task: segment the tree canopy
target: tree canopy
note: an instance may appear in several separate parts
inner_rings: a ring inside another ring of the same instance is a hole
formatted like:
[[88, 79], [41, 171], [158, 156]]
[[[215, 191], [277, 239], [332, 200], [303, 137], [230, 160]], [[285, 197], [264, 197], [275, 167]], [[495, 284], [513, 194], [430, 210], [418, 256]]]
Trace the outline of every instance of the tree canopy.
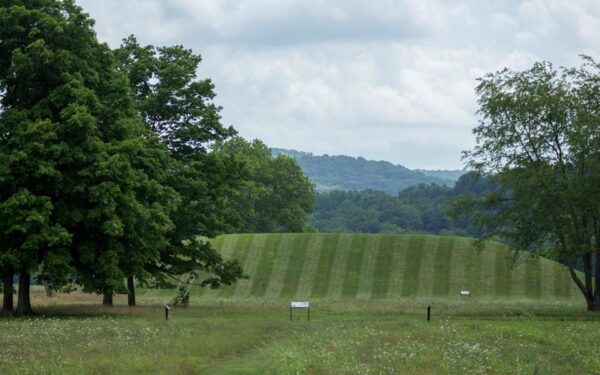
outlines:
[[315, 198], [315, 190], [313, 182], [306, 176], [294, 159], [283, 155], [272, 157], [270, 149], [259, 140], [249, 142], [238, 136], [228, 141], [218, 143], [215, 147], [215, 152], [218, 157], [223, 159], [232, 158], [241, 165], [245, 180], [233, 193], [230, 199], [230, 206], [238, 216], [238, 226], [232, 229], [236, 232], [301, 232], [308, 229], [308, 216], [313, 210]]
[[233, 128], [223, 126], [220, 121], [220, 108], [212, 101], [215, 97], [214, 86], [210, 80], [197, 78], [201, 57], [181, 46], [162, 47], [140, 46], [135, 36], [129, 36], [115, 52], [119, 71], [126, 74], [134, 94], [137, 111], [166, 147], [172, 160], [166, 184], [179, 193], [180, 205], [169, 215], [174, 227], [168, 234], [169, 243], [160, 254], [160, 262], [146, 263], [146, 270], [156, 278], [163, 282], [185, 273], [192, 273], [196, 278], [202, 270], [205, 277], [200, 284], [216, 287], [223, 283], [230, 284], [243, 275], [237, 262], [224, 261], [208, 242], [199, 239], [199, 237], [213, 237], [230, 229], [236, 221], [236, 215], [226, 203], [226, 198], [242, 180], [240, 165], [228, 157], [220, 157], [210, 152], [212, 143], [224, 141], [236, 133]]
[[[568, 266], [573, 280], [582, 292], [590, 311], [600, 311], [600, 256], [600, 83], [600, 65], [587, 56], [579, 67], [556, 69], [548, 62], [537, 63], [527, 70], [516, 72], [507, 69], [484, 76], [476, 90], [479, 97], [481, 122], [473, 131], [477, 139], [477, 146], [464, 155], [469, 164], [498, 183], [499, 189], [486, 195], [485, 199], [473, 202], [477, 213], [473, 217], [489, 236], [501, 236], [517, 246], [537, 250], [552, 250], [562, 262]], [[578, 265], [582, 266], [583, 278], [575, 270]]]
[[314, 212], [310, 218], [310, 223], [318, 230], [322, 232], [351, 232], [384, 233], [423, 232], [437, 234], [478, 235], [477, 228], [470, 222], [461, 218], [456, 219], [447, 213], [452, 205], [453, 201], [464, 195], [477, 196], [494, 188], [486, 178], [480, 178], [472, 172], [461, 176], [452, 189], [443, 185], [427, 184], [421, 184], [407, 188], [395, 196], [377, 190], [347, 191], [336, 190], [318, 193]]
[[[195, 71], [199, 58], [181, 47], [165, 48], [152, 57], [147, 71], [134, 64], [124, 64], [126, 54], [121, 50], [114, 52], [96, 40], [92, 20], [72, 0], [0, 1], [0, 223], [0, 270], [4, 287], [4, 311], [12, 312], [12, 275], [20, 274], [18, 313], [30, 314], [29, 285], [32, 272], [58, 286], [73, 276], [85, 290], [110, 295], [123, 289], [123, 279], [136, 277], [143, 281], [146, 277], [182, 271], [182, 265], [209, 273], [203, 283], [214, 287], [234, 281], [243, 274], [236, 262], [226, 262], [198, 235], [213, 236], [227, 226], [227, 210], [218, 210], [224, 193], [235, 180], [223, 160], [206, 155], [206, 145], [229, 136], [234, 130], [220, 126], [217, 107], [209, 102], [214, 95], [210, 81], [195, 81]], [[131, 37], [125, 47], [134, 47]], [[136, 78], [139, 72], [146, 80]], [[187, 212], [196, 215], [186, 219]]]

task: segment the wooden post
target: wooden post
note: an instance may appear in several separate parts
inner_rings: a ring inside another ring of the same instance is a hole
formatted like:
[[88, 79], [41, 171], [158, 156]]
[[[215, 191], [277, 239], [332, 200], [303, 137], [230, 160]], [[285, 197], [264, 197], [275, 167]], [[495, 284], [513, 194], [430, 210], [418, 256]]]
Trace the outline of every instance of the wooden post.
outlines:
[[430, 304], [427, 308], [427, 319], [428, 323], [430, 321], [431, 311], [431, 307]]
[[164, 305], [165, 311], [165, 319], [167, 322], [169, 318], [169, 314], [170, 306], [167, 304]]
[[290, 321], [294, 320], [293, 319], [292, 314], [292, 308], [290, 304]]

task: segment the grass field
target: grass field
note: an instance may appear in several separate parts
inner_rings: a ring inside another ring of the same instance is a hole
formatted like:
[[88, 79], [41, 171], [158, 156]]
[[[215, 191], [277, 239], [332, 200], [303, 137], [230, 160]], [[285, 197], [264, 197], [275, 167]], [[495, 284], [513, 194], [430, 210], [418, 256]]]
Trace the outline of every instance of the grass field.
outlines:
[[0, 319], [0, 374], [252, 374], [577, 374], [600, 373], [600, 322], [596, 316], [585, 313], [582, 306], [563, 301], [538, 305], [529, 300], [516, 300], [511, 303], [445, 302], [434, 300], [432, 321], [425, 320], [425, 300], [413, 299], [393, 304], [380, 301], [363, 304], [343, 303], [321, 303], [314, 306], [310, 323], [300, 310], [290, 322], [286, 304], [251, 302], [207, 303], [199, 306], [173, 310], [169, 322], [165, 321], [162, 308], [152, 304], [155, 300], [140, 296], [143, 307], [129, 308], [122, 305], [110, 308], [87, 304], [76, 304], [76, 297], [89, 304], [91, 296], [75, 294], [66, 299], [62, 295], [49, 299], [41, 296], [34, 299], [38, 317]]
[[564, 266], [544, 258], [532, 258], [524, 252], [517, 255], [506, 246], [498, 243], [489, 243], [484, 250], [478, 251], [473, 246], [473, 239], [461, 237], [422, 235], [319, 234], [250, 234], [221, 236], [213, 243], [226, 257], [238, 259], [251, 278], [217, 291], [197, 291], [208, 298], [244, 300], [250, 298], [273, 299], [291, 299], [356, 300], [390, 300], [415, 297], [457, 297], [460, 290], [469, 290], [474, 298], [495, 298], [566, 299], [579, 298], [579, 293]]
[[[172, 310], [170, 321], [165, 321], [161, 305], [173, 296], [174, 290], [139, 289], [137, 308], [127, 308], [125, 296], [117, 296], [115, 308], [100, 307], [100, 296], [77, 293], [46, 298], [41, 290], [34, 290], [33, 302], [37, 315], [32, 318], [0, 318], [0, 374], [323, 374], [600, 374], [600, 317], [586, 312], [583, 300], [572, 286], [565, 269], [558, 264], [547, 260], [521, 257], [513, 268], [513, 252], [500, 244], [492, 244], [480, 253], [473, 248], [470, 239], [419, 235], [290, 234], [286, 235], [231, 235], [218, 238], [214, 244], [228, 257], [239, 258], [250, 278], [234, 286], [214, 291], [195, 288], [192, 294], [191, 307]], [[288, 302], [294, 299], [312, 301], [311, 322], [306, 321], [305, 311], [296, 310], [294, 322], [289, 320]], [[457, 292], [464, 288], [474, 293], [472, 299], [460, 299]], [[432, 320], [427, 322], [424, 315], [429, 304], [432, 308]]]

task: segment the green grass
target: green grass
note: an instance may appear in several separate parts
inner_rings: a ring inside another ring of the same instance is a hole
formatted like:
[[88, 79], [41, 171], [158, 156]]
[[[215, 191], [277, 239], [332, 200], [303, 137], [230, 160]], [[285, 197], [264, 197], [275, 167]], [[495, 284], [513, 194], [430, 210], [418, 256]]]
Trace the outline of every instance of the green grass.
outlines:
[[[571, 374], [600, 373], [600, 316], [586, 313], [583, 300], [563, 266], [548, 260], [515, 253], [501, 244], [491, 243], [482, 251], [475, 250], [469, 238], [415, 235], [319, 234], [264, 234], [260, 235], [230, 235], [217, 238], [213, 242], [226, 258], [239, 260], [250, 278], [218, 290], [193, 288], [190, 308], [172, 310], [171, 319], [166, 323], [161, 305], [174, 297], [171, 289], [138, 289], [138, 308], [127, 308], [124, 295], [116, 297], [117, 306], [111, 309], [99, 306], [100, 296], [77, 293], [47, 298], [36, 288], [33, 302], [37, 315], [32, 318], [0, 318], [0, 374], [147, 374], [433, 374]], [[295, 311], [296, 321], [289, 322], [288, 302], [294, 299], [311, 301], [311, 322], [306, 321], [305, 311]], [[469, 289], [473, 295], [471, 299], [459, 299], [460, 289]], [[432, 306], [432, 322], [425, 322], [426, 306]]]
[[[584, 312], [582, 304], [536, 301], [531, 299], [496, 301], [451, 301], [447, 299], [412, 299], [393, 302], [386, 300], [318, 303], [313, 306], [311, 322], [307, 322], [304, 311], [298, 311], [293, 322], [289, 321], [287, 306], [281, 302], [260, 300], [211, 302], [197, 301], [194, 307], [172, 310], [170, 321], [164, 321], [162, 307], [154, 305], [155, 291], [142, 290], [139, 297], [142, 307], [130, 308], [121, 305], [111, 309], [87, 304], [73, 305], [61, 300], [62, 296], [51, 299], [35, 297], [34, 304], [39, 315], [32, 318], [0, 318], [0, 374], [104, 374], [111, 373], [144, 374], [148, 373], [169, 374], [367, 374], [578, 374], [600, 372], [599, 317]], [[425, 320], [425, 307], [428, 303], [434, 307], [431, 323]]]
[[527, 253], [518, 253], [499, 243], [488, 243], [483, 250], [474, 249], [473, 239], [459, 237], [423, 235], [318, 234], [245, 234], [221, 236], [215, 242], [215, 246], [228, 258], [238, 259], [250, 278], [220, 292], [206, 295], [224, 299], [243, 300], [248, 298], [287, 299], [297, 298], [331, 300], [395, 300], [399, 298], [430, 297], [458, 297], [460, 289], [470, 290], [473, 298], [494, 298], [565, 299], [580, 298], [577, 290], [564, 266], [543, 258], [531, 258]]

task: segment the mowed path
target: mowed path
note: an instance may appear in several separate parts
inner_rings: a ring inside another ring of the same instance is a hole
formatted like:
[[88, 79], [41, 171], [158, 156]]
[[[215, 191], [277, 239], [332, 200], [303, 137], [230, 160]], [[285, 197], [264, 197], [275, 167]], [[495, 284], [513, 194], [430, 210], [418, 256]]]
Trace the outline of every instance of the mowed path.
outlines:
[[504, 298], [570, 298], [578, 294], [564, 266], [544, 258], [532, 258], [526, 253], [517, 254], [502, 244], [488, 243], [483, 251], [476, 249], [471, 238], [414, 234], [401, 235], [383, 234], [357, 234], [304, 233], [300, 234], [242, 234], [221, 236], [213, 241], [215, 247], [228, 259], [238, 259], [249, 278], [232, 286], [204, 293], [221, 298], [243, 299], [247, 298], [346, 299], [364, 300], [408, 298], [426, 296], [444, 297], [457, 296], [461, 290], [469, 290], [474, 297], [480, 296]]

